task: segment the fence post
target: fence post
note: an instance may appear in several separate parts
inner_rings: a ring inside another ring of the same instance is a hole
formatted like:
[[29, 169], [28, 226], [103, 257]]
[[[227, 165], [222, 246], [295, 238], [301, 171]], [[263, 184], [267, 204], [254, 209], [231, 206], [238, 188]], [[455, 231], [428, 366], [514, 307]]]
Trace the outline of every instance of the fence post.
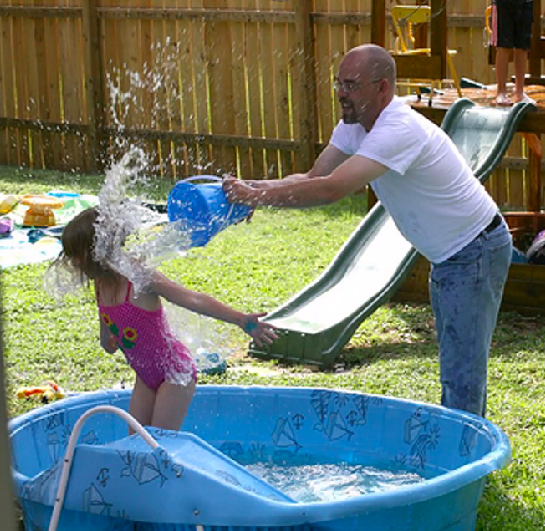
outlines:
[[372, 0], [371, 15], [371, 42], [380, 46], [385, 47], [386, 29], [386, 7], [385, 0]]
[[441, 55], [441, 79], [446, 78], [447, 66], [447, 11], [446, 2], [443, 0], [431, 0], [431, 20], [430, 24], [431, 30], [431, 55]]
[[309, 170], [314, 162], [315, 156], [315, 143], [317, 138], [316, 115], [316, 88], [314, 42], [314, 29], [311, 15], [314, 7], [314, 0], [298, 0], [295, 4], [295, 11], [296, 57], [295, 66], [301, 74], [300, 93], [300, 106], [298, 116], [300, 128], [299, 151], [296, 160], [296, 171], [305, 172]]
[[542, 43], [541, 36], [542, 32], [541, 9], [541, 0], [534, 0], [533, 5], [533, 16], [532, 37], [531, 48], [529, 56], [529, 68], [530, 78], [526, 80], [526, 84], [539, 84], [543, 83], [542, 74], [541, 61], [543, 56], [542, 49]]
[[99, 33], [96, 0], [84, 0], [83, 5], [83, 15], [82, 22], [84, 49], [85, 71], [85, 83], [87, 114], [87, 118], [89, 129], [90, 165], [90, 172], [98, 172], [103, 169], [105, 157], [103, 135], [105, 119], [104, 80], [102, 70], [101, 44], [99, 40]]

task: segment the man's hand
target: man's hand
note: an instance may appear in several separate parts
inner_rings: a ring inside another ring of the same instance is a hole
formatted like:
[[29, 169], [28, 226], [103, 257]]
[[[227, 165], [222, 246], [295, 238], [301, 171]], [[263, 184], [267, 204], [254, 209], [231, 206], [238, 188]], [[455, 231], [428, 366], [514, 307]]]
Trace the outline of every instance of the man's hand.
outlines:
[[244, 181], [230, 176], [225, 176], [222, 183], [223, 190], [229, 202], [243, 204], [249, 206], [255, 206], [255, 195], [256, 189]]
[[[223, 175], [223, 189], [228, 201], [231, 203], [240, 203], [242, 202], [238, 199], [237, 190], [239, 187], [236, 185], [243, 182], [230, 175]], [[255, 211], [253, 208], [249, 213], [245, 219], [246, 223], [250, 223]], [[238, 223], [243, 222], [239, 221]]]

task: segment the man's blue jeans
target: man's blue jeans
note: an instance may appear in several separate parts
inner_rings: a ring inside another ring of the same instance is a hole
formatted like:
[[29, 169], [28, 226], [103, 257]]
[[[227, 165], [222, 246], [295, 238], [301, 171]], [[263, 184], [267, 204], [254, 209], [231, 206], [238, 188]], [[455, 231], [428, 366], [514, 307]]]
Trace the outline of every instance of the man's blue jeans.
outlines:
[[487, 376], [488, 355], [512, 255], [512, 240], [504, 220], [500, 225], [490, 232], [483, 232], [462, 250], [443, 262], [431, 265], [430, 280], [430, 296], [432, 308], [436, 319], [437, 338], [439, 347], [442, 394], [441, 403], [446, 407], [460, 409], [483, 416], [486, 410]]

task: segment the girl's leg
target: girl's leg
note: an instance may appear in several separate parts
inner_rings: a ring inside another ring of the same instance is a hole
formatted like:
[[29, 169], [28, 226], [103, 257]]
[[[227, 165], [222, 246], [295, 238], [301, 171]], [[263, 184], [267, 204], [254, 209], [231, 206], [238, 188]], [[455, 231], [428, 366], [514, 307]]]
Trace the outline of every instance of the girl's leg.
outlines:
[[[139, 422], [143, 425], [146, 426], [152, 425], [152, 419], [156, 398], [156, 393], [142, 382], [138, 375], [136, 379], [130, 402], [130, 414]], [[132, 435], [133, 431], [131, 428], [130, 432]]]
[[183, 385], [163, 382], [157, 391], [155, 403], [151, 423], [152, 426], [171, 430], [180, 430], [183, 421], [186, 415], [193, 396], [195, 391], [196, 383], [192, 380], [188, 385]]
[[507, 83], [508, 70], [509, 56], [510, 50], [499, 46], [496, 51], [496, 69], [497, 91], [496, 103], [499, 105], [511, 105], [512, 101], [507, 94], [506, 81]]

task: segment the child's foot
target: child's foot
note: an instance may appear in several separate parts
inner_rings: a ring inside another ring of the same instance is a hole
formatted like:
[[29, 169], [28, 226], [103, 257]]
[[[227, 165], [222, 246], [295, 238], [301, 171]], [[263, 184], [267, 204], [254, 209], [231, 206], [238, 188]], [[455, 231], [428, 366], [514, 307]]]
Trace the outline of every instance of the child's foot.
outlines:
[[524, 93], [521, 95], [516, 94], [514, 99], [515, 103], [522, 102], [526, 103], [530, 103], [535, 104], [535, 100], [532, 99], [528, 94]]
[[509, 106], [513, 104], [512, 100], [511, 100], [507, 94], [503, 93], [499, 93], [496, 98], [496, 104], [500, 106]]

